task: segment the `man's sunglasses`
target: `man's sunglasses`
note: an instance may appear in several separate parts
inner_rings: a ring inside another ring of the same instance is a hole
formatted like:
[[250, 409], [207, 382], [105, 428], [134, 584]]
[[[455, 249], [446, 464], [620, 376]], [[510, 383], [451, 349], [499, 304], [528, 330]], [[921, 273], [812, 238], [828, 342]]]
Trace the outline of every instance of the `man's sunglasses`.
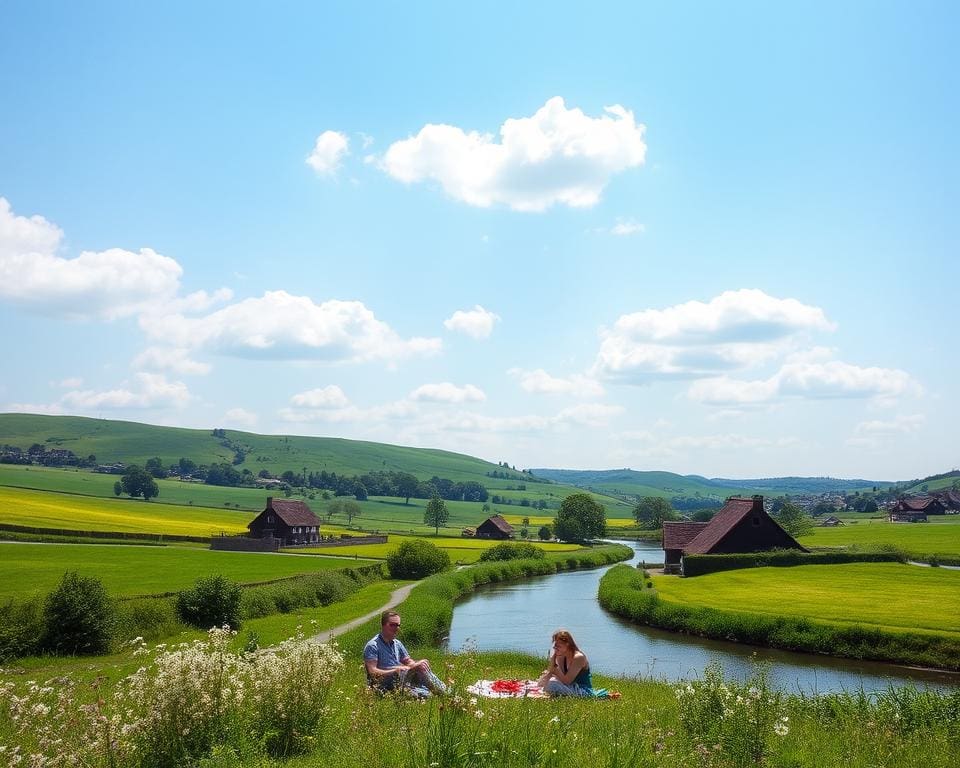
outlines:
[[388, 622], [387, 625], [391, 627], [398, 628], [401, 626], [400, 622]]

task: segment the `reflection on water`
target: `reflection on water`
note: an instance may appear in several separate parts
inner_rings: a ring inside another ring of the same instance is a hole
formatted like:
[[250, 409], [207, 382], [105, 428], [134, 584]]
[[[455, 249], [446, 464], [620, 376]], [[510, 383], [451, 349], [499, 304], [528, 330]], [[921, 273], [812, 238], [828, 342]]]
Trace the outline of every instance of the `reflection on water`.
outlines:
[[[561, 626], [569, 630], [589, 657], [593, 671], [610, 675], [652, 677], [673, 681], [699, 675], [710, 660], [719, 659], [727, 675], [741, 679], [749, 675], [756, 659], [769, 662], [771, 681], [782, 689], [818, 693], [860, 689], [873, 690], [910, 683], [920, 686], [947, 687], [960, 684], [960, 676], [882, 664], [788, 652], [696, 638], [635, 625], [606, 613], [596, 600], [597, 586], [605, 568], [539, 577], [519, 583], [485, 586], [455, 605], [448, 646], [456, 651], [468, 642], [482, 650], [514, 650], [546, 657], [552, 632]], [[662, 549], [643, 543], [627, 542], [637, 553], [632, 563], [662, 561]]]

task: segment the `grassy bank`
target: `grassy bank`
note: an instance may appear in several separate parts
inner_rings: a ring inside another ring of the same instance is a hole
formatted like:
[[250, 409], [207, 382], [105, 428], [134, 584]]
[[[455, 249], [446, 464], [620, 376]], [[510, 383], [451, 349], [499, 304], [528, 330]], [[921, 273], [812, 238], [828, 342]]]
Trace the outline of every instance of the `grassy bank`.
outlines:
[[[701, 636], [763, 646], [853, 658], [886, 661], [955, 670], [960, 670], [960, 633], [919, 629], [901, 619], [894, 619], [896, 612], [878, 606], [895, 604], [882, 589], [859, 603], [860, 612], [894, 623], [895, 629], [876, 623], [814, 621], [807, 612], [822, 609], [827, 602], [797, 583], [796, 589], [798, 600], [806, 596], [807, 605], [790, 608], [790, 594], [754, 584], [745, 589], [760, 603], [769, 606], [771, 612], [719, 609], [712, 606], [676, 602], [647, 584], [653, 583], [637, 569], [622, 566], [610, 570], [601, 580], [598, 597], [604, 608], [620, 616], [643, 624]], [[727, 572], [685, 580], [683, 586], [670, 585], [667, 589], [684, 590], [688, 581], [698, 589], [707, 589], [712, 581], [721, 577], [733, 578], [737, 584], [743, 576], [773, 580], [785, 574], [793, 580], [803, 568], [792, 569], [761, 569]], [[934, 615], [945, 616], [957, 600], [955, 582], [938, 583], [943, 606], [933, 605]], [[813, 578], [828, 582], [833, 568], [868, 569], [889, 567], [912, 568], [893, 564], [858, 564], [847, 566], [823, 566], [824, 573]], [[848, 599], [857, 600], [856, 586], [848, 592], [835, 593], [836, 606], [843, 606]], [[948, 625], [955, 626], [957, 613], [955, 609]], [[916, 568], [918, 573], [928, 574], [933, 570]], [[741, 604], [751, 605], [750, 598], [745, 595]], [[875, 572], [870, 580], [876, 590]], [[852, 611], [859, 610], [855, 602]]]
[[848, 520], [844, 526], [822, 528], [817, 526], [798, 540], [806, 547], [866, 547], [889, 546], [912, 554], [923, 555], [935, 554], [960, 557], [960, 516], [956, 515], [930, 516], [928, 523], [891, 523], [884, 519], [872, 519]]

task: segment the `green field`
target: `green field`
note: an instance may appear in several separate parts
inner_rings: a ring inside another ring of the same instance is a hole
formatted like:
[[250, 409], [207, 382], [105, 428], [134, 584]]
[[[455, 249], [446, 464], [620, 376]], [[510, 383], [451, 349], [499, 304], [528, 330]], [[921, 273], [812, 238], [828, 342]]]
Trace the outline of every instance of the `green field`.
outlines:
[[654, 586], [662, 599], [687, 605], [766, 615], [803, 617], [841, 624], [855, 623], [893, 630], [922, 630], [960, 635], [960, 571], [892, 563], [855, 563], [849, 564], [745, 569], [721, 572], [687, 579], [670, 576], [654, 576]]
[[373, 561], [274, 554], [222, 552], [178, 547], [148, 547], [113, 545], [36, 544], [0, 543], [0, 598], [23, 597], [48, 592], [68, 570], [99, 578], [111, 594], [123, 596], [150, 594], [176, 591], [191, 585], [200, 576], [220, 574], [240, 583], [260, 582], [323, 570], [366, 565]]
[[[482, 552], [501, 542], [495, 540], [460, 538], [440, 538], [430, 537], [430, 541], [446, 551], [454, 563], [469, 564], [478, 561]], [[398, 535], [391, 535], [387, 544], [372, 544], [338, 547], [334, 549], [310, 548], [297, 549], [298, 552], [315, 552], [319, 554], [330, 553], [371, 558], [384, 558], [403, 541], [412, 539], [413, 537]], [[552, 543], [539, 543], [535, 545], [548, 552], [565, 552], [580, 549], [576, 544], [564, 544]]]
[[844, 526], [825, 528], [816, 527], [798, 540], [806, 547], [835, 547], [888, 545], [895, 546], [912, 553], [949, 555], [960, 556], [960, 515], [930, 516], [928, 523], [891, 523], [884, 519], [859, 519], [855, 522], [847, 518]]

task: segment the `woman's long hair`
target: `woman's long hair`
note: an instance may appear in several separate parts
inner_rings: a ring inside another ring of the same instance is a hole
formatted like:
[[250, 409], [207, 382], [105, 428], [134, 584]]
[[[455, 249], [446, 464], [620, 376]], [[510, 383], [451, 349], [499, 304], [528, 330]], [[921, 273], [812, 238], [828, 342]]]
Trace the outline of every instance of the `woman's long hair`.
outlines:
[[559, 629], [553, 633], [552, 638], [553, 641], [562, 640], [573, 650], [574, 654], [580, 650], [569, 631], [564, 629]]

